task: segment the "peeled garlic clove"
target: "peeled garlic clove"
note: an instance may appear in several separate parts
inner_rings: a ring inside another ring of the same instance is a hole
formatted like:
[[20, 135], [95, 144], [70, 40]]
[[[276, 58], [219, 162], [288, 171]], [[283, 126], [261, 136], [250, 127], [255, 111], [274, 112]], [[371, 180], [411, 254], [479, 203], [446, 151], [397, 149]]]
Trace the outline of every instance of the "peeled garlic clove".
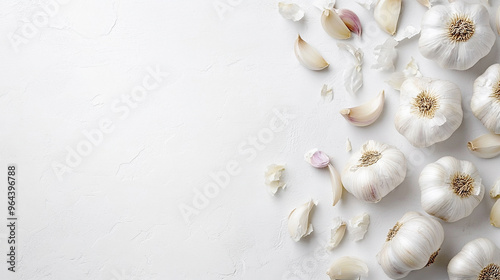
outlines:
[[288, 4], [287, 3], [279, 2], [278, 5], [279, 9], [279, 13], [286, 19], [288, 19], [294, 21], [298, 21], [303, 18], [305, 13], [304, 12], [301, 8], [301, 7], [296, 4], [292, 3]]
[[357, 151], [351, 156], [341, 174], [341, 178], [344, 188], [358, 199], [367, 202], [375, 203], [380, 201], [384, 197], [402, 183], [406, 175], [406, 159], [402, 152], [398, 149], [392, 146], [372, 140], [369, 140]]
[[334, 219], [333, 226], [331, 230], [331, 236], [329, 241], [327, 245], [327, 249], [331, 250], [337, 247], [342, 240], [344, 236], [346, 229], [346, 223], [339, 217], [338, 217]]
[[343, 117], [353, 125], [362, 127], [367, 126], [373, 123], [378, 119], [382, 112], [384, 107], [385, 95], [384, 91], [381, 91], [378, 96], [371, 100], [359, 106], [351, 108], [346, 108], [341, 110], [340, 113]]
[[500, 228], [500, 199], [498, 199], [495, 203], [491, 211], [490, 217], [490, 221], [491, 225], [496, 226], [494, 227]]
[[280, 180], [283, 172], [286, 168], [282, 165], [273, 164], [269, 166], [268, 167], [265, 173], [265, 181], [266, 185], [268, 185], [270, 193], [273, 195], [277, 192], [279, 188], [285, 188], [286, 184]]
[[308, 69], [318, 71], [327, 68], [329, 65], [319, 53], [315, 48], [310, 45], [305, 41], [299, 35], [295, 43], [294, 48], [295, 54], [300, 63]]
[[408, 212], [397, 222], [393, 228], [389, 230], [386, 240], [381, 250], [376, 257], [378, 262], [388, 277], [395, 279], [400, 279], [406, 277], [411, 271], [421, 269], [432, 264], [437, 256], [444, 239], [444, 231], [442, 225], [436, 220], [416, 212]]
[[326, 273], [330, 278], [332, 280], [341, 279], [356, 280], [362, 277], [367, 277], [369, 271], [367, 265], [361, 260], [357, 258], [351, 257], [342, 257], [337, 259], [332, 263], [330, 267]]
[[491, 133], [500, 134], [500, 64], [493, 64], [481, 75], [475, 80], [473, 88], [473, 94], [471, 100], [471, 109], [473, 113]]
[[479, 204], [483, 198], [485, 190], [479, 173], [474, 164], [468, 161], [462, 161], [453, 157], [447, 156], [440, 159], [434, 163], [428, 164], [422, 171], [419, 178], [419, 183], [421, 191], [421, 201], [422, 207], [428, 214], [436, 217], [448, 222], [455, 222], [470, 215]]
[[495, 183], [495, 185], [491, 188], [490, 193], [490, 197], [494, 199], [499, 198], [500, 198], [500, 177]]
[[353, 242], [354, 241], [358, 241], [363, 239], [365, 235], [368, 230], [368, 227], [370, 223], [370, 217], [367, 213], [363, 213], [361, 214], [356, 216], [349, 220], [349, 231], [352, 237]]
[[339, 16], [346, 26], [351, 32], [353, 32], [359, 36], [361, 36], [362, 30], [362, 28], [359, 17], [356, 14], [350, 10], [346, 9], [340, 9], [335, 11], [339, 14]]
[[342, 196], [342, 191], [343, 187], [340, 176], [336, 169], [330, 164], [328, 164], [328, 167], [330, 175], [332, 187], [333, 197], [333, 201], [332, 206], [335, 206], [341, 198]]
[[313, 227], [310, 223], [310, 213], [312, 209], [317, 203], [312, 200], [294, 209], [290, 214], [288, 218], [288, 227], [289, 233], [293, 240], [297, 242], [303, 237], [309, 235], [313, 231]]
[[324, 9], [322, 13], [321, 20], [322, 25], [324, 30], [332, 37], [336, 39], [346, 39], [351, 37], [351, 32], [349, 29], [337, 13], [333, 10]]
[[382, 29], [391, 35], [395, 35], [396, 31], [399, 17], [401, 9], [401, 0], [379, 0], [375, 8], [374, 13], [374, 17], [377, 22]]
[[500, 155], [500, 135], [494, 134], [485, 134], [481, 136], [469, 142], [468, 142], [467, 146], [472, 153], [477, 156], [481, 158], [492, 158]]
[[479, 238], [467, 243], [457, 255], [451, 259], [448, 265], [448, 275], [450, 280], [463, 280], [467, 279], [482, 280], [500, 279], [500, 250], [494, 243], [487, 239], [483, 238]]

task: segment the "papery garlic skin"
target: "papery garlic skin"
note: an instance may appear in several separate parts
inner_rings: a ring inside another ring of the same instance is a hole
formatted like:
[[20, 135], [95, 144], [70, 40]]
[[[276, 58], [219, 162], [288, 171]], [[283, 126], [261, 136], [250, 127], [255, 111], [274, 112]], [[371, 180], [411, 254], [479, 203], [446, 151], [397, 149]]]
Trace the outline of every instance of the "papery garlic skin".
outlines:
[[350, 257], [346, 256], [347, 257], [342, 257], [335, 260], [331, 265], [327, 272], [327, 274], [331, 280], [357, 280], [361, 277], [367, 277], [369, 270], [367, 266], [363, 261], [359, 259], [354, 257]]
[[328, 67], [329, 65], [317, 50], [302, 39], [300, 35], [299, 35], [296, 40], [294, 47], [295, 54], [300, 63], [307, 68], [311, 70], [317, 71], [322, 70]]
[[442, 158], [435, 162], [427, 165], [422, 171], [419, 178], [419, 183], [421, 191], [421, 201], [423, 209], [429, 214], [448, 222], [455, 222], [470, 215], [479, 204], [484, 197], [485, 189], [478, 171], [472, 162], [459, 160], [453, 157], [448, 156]]
[[406, 175], [406, 160], [402, 152], [398, 148], [372, 140], [368, 140], [361, 148], [351, 156], [342, 172], [341, 177], [344, 188], [349, 192], [362, 201], [376, 203], [402, 183]]
[[288, 19], [294, 21], [298, 21], [303, 18], [305, 13], [304, 12], [301, 7], [296, 4], [292, 3], [287, 3], [279, 2], [278, 5], [279, 9], [279, 13], [286, 19]]
[[421, 269], [433, 263], [439, 251], [444, 239], [444, 232], [443, 228], [439, 222], [431, 218], [416, 212], [408, 212], [403, 216], [389, 232], [385, 242], [381, 250], [376, 257], [379, 264], [380, 264], [387, 276], [393, 279], [400, 279], [407, 276], [411, 271]]
[[280, 187], [281, 188], [285, 188], [286, 184], [280, 180], [283, 172], [286, 168], [282, 165], [273, 164], [269, 166], [268, 167], [265, 173], [265, 181], [266, 185], [268, 185], [270, 193], [274, 196]]
[[498, 199], [492, 208], [490, 215], [490, 223], [495, 227], [500, 228], [500, 199]]
[[288, 218], [288, 229], [289, 233], [293, 240], [297, 242], [303, 237], [309, 235], [313, 231], [313, 227], [310, 221], [310, 213], [312, 209], [317, 203], [311, 199], [306, 203], [294, 209], [290, 214]]
[[451, 259], [448, 265], [448, 275], [450, 280], [463, 280], [467, 279], [482, 280], [493, 280], [500, 279], [500, 249], [492, 242], [485, 238], [479, 238], [467, 243], [457, 255]]
[[431, 8], [424, 14], [421, 25], [422, 30], [419, 41], [419, 49], [422, 55], [427, 58], [436, 61], [442, 68], [460, 70], [465, 70], [470, 68], [489, 53], [496, 39], [496, 37], [491, 28], [487, 9], [483, 5], [477, 4], [468, 4], [458, 1], [447, 5], [436, 5]]
[[374, 12], [374, 17], [376, 21], [383, 30], [392, 36], [396, 33], [398, 21], [401, 9], [402, 0], [379, 0], [375, 7]]
[[399, 109], [395, 117], [395, 126], [399, 133], [403, 135], [414, 147], [427, 147], [436, 143], [441, 142], [449, 138], [462, 123], [463, 115], [460, 89], [454, 84], [450, 82], [441, 80], [435, 80], [424, 77], [413, 77], [405, 80], [401, 86], [400, 91], [400, 102]]
[[365, 212], [363, 213], [358, 215], [349, 220], [349, 230], [351, 237], [353, 241], [359, 241], [363, 239], [364, 239], [365, 234], [367, 233], [370, 222], [370, 216]]
[[492, 158], [500, 155], [500, 135], [494, 134], [484, 134], [467, 143], [467, 146], [471, 153], [481, 158]]
[[333, 226], [331, 230], [331, 236], [329, 241], [327, 245], [327, 250], [332, 250], [338, 246], [342, 240], [345, 234], [346, 228], [346, 224], [340, 217], [336, 217], [333, 222]]
[[483, 124], [489, 131], [496, 134], [500, 134], [500, 64], [493, 64], [480, 76], [475, 80], [474, 85], [473, 94], [471, 100], [471, 108], [473, 113]]

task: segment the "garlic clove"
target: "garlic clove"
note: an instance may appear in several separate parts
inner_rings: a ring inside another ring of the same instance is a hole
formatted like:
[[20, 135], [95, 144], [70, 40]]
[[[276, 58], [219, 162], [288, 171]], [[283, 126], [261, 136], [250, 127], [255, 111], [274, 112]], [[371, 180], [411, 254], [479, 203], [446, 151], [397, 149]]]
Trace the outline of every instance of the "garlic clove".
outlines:
[[431, 8], [431, 2], [430, 4], [429, 0], [417, 0], [419, 3], [428, 8]]
[[346, 141], [346, 151], [348, 152], [352, 151], [352, 146], [351, 142], [349, 138], [347, 138]]
[[494, 227], [500, 228], [500, 199], [498, 199], [492, 208], [490, 215], [490, 221], [491, 225], [496, 226]]
[[324, 84], [321, 90], [321, 95], [324, 101], [327, 102], [331, 102], [333, 99], [333, 89], [328, 87], [328, 85]]
[[304, 160], [316, 168], [324, 168], [328, 166], [330, 162], [330, 160], [327, 154], [315, 148], [310, 150], [304, 154]]
[[363, 239], [365, 235], [368, 230], [368, 227], [370, 223], [370, 217], [367, 213], [363, 213], [361, 214], [356, 216], [349, 220], [349, 231], [352, 237], [353, 242], [354, 241], [358, 241]]
[[359, 36], [361, 36], [362, 32], [362, 28], [361, 23], [359, 18], [353, 11], [346, 9], [340, 9], [336, 11], [341, 19], [349, 30], [353, 32]]
[[490, 193], [490, 197], [494, 199], [499, 198], [500, 198], [500, 177], [495, 183], [495, 185], [491, 188]]
[[300, 63], [308, 69], [318, 71], [327, 68], [329, 65], [316, 49], [303, 40], [299, 34], [295, 43], [294, 48], [295, 54]]
[[337, 13], [333, 10], [324, 9], [322, 13], [321, 19], [321, 23], [325, 31], [332, 37], [336, 39], [347, 39], [351, 37], [351, 32], [349, 29]]
[[278, 5], [279, 9], [279, 13], [286, 19], [288, 19], [294, 21], [298, 21], [303, 18], [305, 13], [304, 12], [301, 7], [296, 4], [292, 3], [287, 3], [279, 2]]
[[384, 107], [385, 95], [384, 91], [381, 91], [378, 96], [367, 102], [359, 106], [355, 107], [342, 109], [340, 113], [345, 119], [353, 125], [362, 127], [370, 125], [378, 119], [382, 112]]
[[309, 235], [313, 231], [313, 227], [310, 221], [310, 215], [312, 208], [318, 203], [311, 199], [304, 204], [294, 209], [290, 214], [288, 218], [288, 229], [289, 233], [293, 240], [297, 242], [303, 237]]
[[340, 176], [337, 170], [330, 164], [328, 164], [328, 167], [330, 175], [332, 187], [333, 197], [333, 202], [332, 206], [335, 206], [341, 198], [342, 196], [343, 187]]
[[475, 155], [481, 158], [492, 158], [500, 155], [500, 135], [494, 134], [485, 134], [467, 143], [468, 149]]
[[500, 36], [500, 6], [499, 6], [496, 13], [496, 17], [495, 19], [497, 32]]
[[374, 13], [374, 17], [377, 22], [382, 29], [390, 35], [394, 35], [396, 32], [399, 17], [401, 9], [401, 4], [402, 0], [379, 0], [375, 8]]
[[342, 257], [337, 259], [332, 263], [330, 267], [326, 273], [330, 278], [332, 280], [340, 279], [341, 280], [345, 279], [352, 280], [356, 280], [363, 276], [364, 277], [368, 276], [369, 269], [365, 263], [361, 260], [357, 258], [351, 257]]
[[331, 250], [337, 247], [342, 240], [345, 234], [346, 228], [346, 224], [340, 217], [336, 217], [333, 221], [333, 226], [331, 230], [331, 236], [329, 241], [327, 245], [327, 249]]
[[268, 167], [265, 173], [265, 181], [266, 185], [268, 185], [270, 193], [274, 196], [276, 192], [277, 192], [279, 188], [285, 188], [286, 184], [280, 180], [283, 172], [286, 168], [282, 165], [273, 164], [269, 166]]

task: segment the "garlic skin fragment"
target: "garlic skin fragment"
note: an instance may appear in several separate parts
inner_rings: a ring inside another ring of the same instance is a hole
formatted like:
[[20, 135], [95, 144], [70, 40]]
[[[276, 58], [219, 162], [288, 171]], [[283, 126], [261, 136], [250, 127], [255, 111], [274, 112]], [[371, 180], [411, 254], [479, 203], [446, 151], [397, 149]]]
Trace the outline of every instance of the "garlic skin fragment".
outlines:
[[470, 215], [483, 199], [485, 191], [480, 175], [474, 164], [468, 161], [462, 161], [450, 156], [446, 156], [433, 163], [427, 165], [422, 171], [419, 178], [419, 183], [421, 191], [421, 201], [422, 207], [428, 214], [436, 217], [448, 222], [455, 222]]
[[333, 89], [328, 87], [328, 85], [324, 84], [321, 90], [321, 95], [324, 101], [327, 102], [331, 102], [333, 99]]
[[404, 181], [406, 174], [406, 160], [402, 152], [398, 149], [392, 146], [371, 140], [369, 140], [356, 152], [351, 156], [342, 172], [341, 177], [344, 188], [358, 199], [367, 202], [375, 203], [379, 201]]
[[495, 227], [500, 228], [500, 199], [498, 199], [492, 208], [490, 215], [490, 223]]
[[303, 237], [309, 235], [313, 231], [313, 227], [310, 221], [310, 213], [312, 209], [318, 203], [311, 199], [304, 204], [294, 209], [290, 214], [288, 218], [288, 230], [290, 235], [295, 242], [297, 242]]
[[390, 37], [382, 44], [375, 47], [374, 50], [374, 54], [377, 62], [371, 67], [372, 69], [383, 70], [387, 70], [391, 71], [394, 70], [394, 61], [398, 55], [396, 48], [396, 46], [400, 43], [394, 39], [394, 38]]
[[478, 157], [483, 158], [492, 158], [500, 155], [500, 135], [492, 134], [485, 134], [467, 143], [467, 146], [471, 153]]
[[375, 8], [374, 13], [374, 17], [379, 26], [386, 32], [391, 35], [395, 35], [396, 31], [399, 17], [401, 9], [402, 0], [379, 0]]
[[500, 279], [500, 251], [494, 243], [485, 238], [478, 238], [466, 244], [458, 254], [450, 260], [447, 270], [448, 270], [448, 275], [450, 280], [462, 280], [466, 279], [483, 280], [492, 280]]
[[351, 235], [353, 241], [359, 241], [363, 239], [368, 229], [370, 222], [370, 217], [367, 213], [363, 213], [361, 214], [356, 216], [349, 220], [349, 231]]
[[493, 200], [494, 199], [500, 198], [500, 178], [498, 179], [497, 179], [493, 187], [491, 188], [490, 192], [490, 196]]
[[342, 109], [340, 113], [347, 121], [353, 125], [362, 127], [370, 125], [376, 121], [380, 116], [383, 110], [384, 106], [385, 98], [385, 94], [383, 90], [376, 97], [369, 101], [359, 106], [355, 107]]
[[279, 188], [283, 188], [287, 187], [285, 183], [281, 181], [281, 177], [283, 172], [286, 168], [282, 165], [273, 164], [269, 165], [265, 173], [265, 181], [266, 185], [268, 185], [270, 193], [274, 196], [278, 190]]
[[421, 25], [422, 30], [419, 41], [419, 50], [423, 56], [436, 62], [443, 68], [447, 69], [464, 70], [468, 69], [475, 65], [478, 61], [489, 53], [496, 39], [496, 37], [491, 28], [489, 20], [489, 14], [486, 8], [480, 4], [469, 4], [459, 1], [446, 5], [435, 5], [424, 14]]
[[412, 57], [410, 62], [406, 65], [405, 69], [401, 72], [397, 72], [393, 73], [388, 81], [386, 81], [390, 86], [397, 90], [400, 90], [401, 86], [406, 79], [413, 77], [422, 77], [422, 75], [416, 62], [414, 58]]
[[363, 277], [367, 277], [369, 270], [366, 264], [361, 260], [357, 258], [353, 257], [346, 256], [337, 259], [332, 263], [330, 267], [326, 273], [330, 278], [332, 280], [357, 280]]
[[321, 23], [325, 31], [332, 37], [336, 39], [347, 39], [351, 37], [351, 32], [349, 29], [337, 13], [336, 11], [332, 10], [325, 9], [322, 13], [321, 19]]
[[303, 40], [299, 34], [295, 43], [294, 48], [295, 54], [300, 63], [307, 68], [311, 70], [317, 71], [322, 70], [328, 67], [329, 65], [316, 49]]
[[327, 245], [327, 250], [332, 250], [337, 247], [342, 240], [345, 234], [346, 228], [346, 224], [340, 217], [336, 217], [333, 221], [333, 226], [331, 230], [331, 236], [329, 241]]
[[500, 134], [500, 64], [493, 64], [480, 76], [475, 80], [473, 88], [473, 94], [471, 100], [471, 108], [473, 113], [483, 124], [489, 131], [496, 134]]
[[450, 82], [441, 80], [435, 80], [424, 77], [413, 77], [405, 80], [401, 86], [400, 91], [400, 102], [399, 109], [395, 116], [395, 126], [399, 133], [403, 135], [414, 147], [428, 147], [438, 142], [442, 142], [450, 137], [462, 123], [463, 115], [460, 89], [454, 84]]
[[355, 61], [353, 65], [347, 66], [345, 70], [343, 75], [344, 81], [344, 85], [346, 89], [349, 93], [353, 95], [362, 87], [363, 83], [363, 79], [362, 68], [363, 58], [364, 54], [361, 49], [354, 47], [353, 45], [340, 42], [338, 42], [337, 45], [339, 49], [343, 49], [350, 53], [354, 57]]
[[279, 13], [286, 19], [288, 19], [294, 21], [298, 21], [303, 18], [305, 13], [304, 12], [301, 7], [296, 4], [292, 3], [288, 3], [280, 2], [278, 4], [279, 9]]
[[436, 220], [416, 212], [408, 212], [401, 218], [389, 232], [382, 248], [376, 257], [378, 262], [388, 277], [395, 279], [400, 279], [405, 277], [412, 271], [421, 269], [432, 264], [437, 256], [444, 239], [444, 231], [442, 225]]

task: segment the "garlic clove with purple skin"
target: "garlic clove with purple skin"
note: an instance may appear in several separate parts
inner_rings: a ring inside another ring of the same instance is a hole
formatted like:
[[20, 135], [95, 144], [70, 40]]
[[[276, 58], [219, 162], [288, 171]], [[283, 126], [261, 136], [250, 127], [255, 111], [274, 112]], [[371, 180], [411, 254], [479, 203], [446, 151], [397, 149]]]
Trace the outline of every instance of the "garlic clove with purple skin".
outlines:
[[330, 162], [330, 159], [327, 154], [317, 149], [313, 149], [309, 151], [304, 155], [304, 160], [316, 168], [324, 168], [328, 167], [329, 172], [332, 186], [333, 198], [333, 206], [335, 206], [341, 198], [342, 192], [343, 187], [340, 175]]
[[362, 32], [362, 28], [361, 23], [359, 18], [353, 11], [346, 9], [338, 9], [336, 11], [341, 19], [349, 30], [359, 36], [361, 36]]

